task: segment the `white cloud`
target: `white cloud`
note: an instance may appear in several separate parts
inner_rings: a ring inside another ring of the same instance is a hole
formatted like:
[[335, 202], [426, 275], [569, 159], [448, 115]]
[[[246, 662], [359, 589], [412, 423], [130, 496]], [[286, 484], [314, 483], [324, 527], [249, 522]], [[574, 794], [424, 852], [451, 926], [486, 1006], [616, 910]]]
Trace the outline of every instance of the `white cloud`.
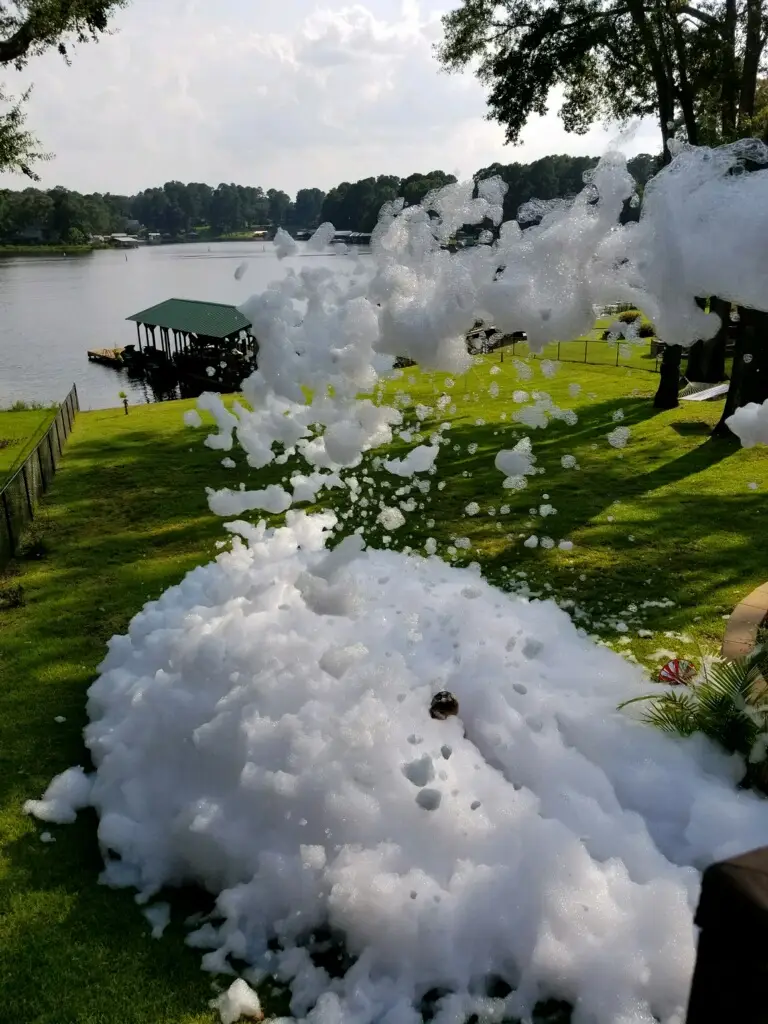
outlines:
[[[432, 51], [440, 29], [438, 0], [369, 0], [352, 4], [330, 1], [318, 7], [310, 0], [220, 0], [214, 5], [196, 0], [135, 0], [114, 22], [117, 31], [97, 44], [79, 47], [69, 68], [53, 53], [34, 61], [24, 73], [7, 72], [6, 85], [18, 92], [31, 80], [36, 87], [29, 105], [29, 125], [57, 158], [41, 168], [45, 188], [58, 183], [81, 190], [132, 192], [170, 179], [238, 182], [295, 191], [301, 187], [329, 187], [342, 180], [380, 173], [404, 174], [438, 167], [465, 176], [492, 162], [528, 161], [553, 152], [600, 153], [611, 136], [597, 127], [585, 137], [565, 134], [555, 112], [531, 122], [519, 147], [504, 147], [502, 129], [486, 120], [484, 91], [471, 75], [442, 74]], [[632, 153], [657, 148], [656, 127], [646, 124], [626, 148]], [[23, 188], [24, 180], [5, 176], [1, 184]]]

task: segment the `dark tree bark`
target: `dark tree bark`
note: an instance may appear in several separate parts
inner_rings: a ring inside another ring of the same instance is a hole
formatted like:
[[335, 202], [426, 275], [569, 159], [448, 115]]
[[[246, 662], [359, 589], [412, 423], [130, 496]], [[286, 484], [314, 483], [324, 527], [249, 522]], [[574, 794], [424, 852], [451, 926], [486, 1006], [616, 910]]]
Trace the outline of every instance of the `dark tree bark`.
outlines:
[[[714, 298], [710, 302], [710, 310], [720, 316], [721, 325], [714, 337], [706, 340], [699, 340], [689, 349], [686, 376], [688, 382], [717, 384], [725, 381], [725, 353], [730, 310], [730, 303]], [[705, 304], [704, 300], [696, 299], [697, 304], [703, 309]]]
[[724, 141], [732, 141], [735, 135], [737, 122], [737, 109], [739, 89], [739, 80], [736, 53], [737, 17], [737, 0], [725, 0], [724, 38], [723, 51], [724, 73], [721, 94], [721, 127]]
[[762, 35], [762, 21], [763, 15], [762, 0], [746, 0], [747, 15], [740, 101], [739, 106], [739, 114], [740, 130], [755, 115], [755, 101], [760, 60], [764, 42]]
[[699, 145], [698, 130], [694, 100], [694, 96], [689, 77], [685, 38], [677, 13], [671, 0], [667, 0], [667, 15], [672, 28], [674, 48], [679, 72], [679, 97], [689, 143], [693, 145]]
[[675, 109], [673, 84], [668, 74], [663, 55], [654, 35], [653, 28], [648, 18], [643, 0], [628, 0], [627, 6], [649, 61], [656, 91], [656, 99], [663, 144], [663, 160], [666, 165], [672, 161], [668, 145], [671, 134], [670, 126], [673, 122]]
[[713, 430], [713, 437], [735, 438], [726, 421], [737, 409], [752, 402], [762, 404], [768, 397], [768, 313], [740, 307], [731, 381], [721, 419]]
[[715, 313], [720, 317], [721, 325], [710, 344], [708, 369], [710, 376], [706, 379], [718, 384], [727, 379], [726, 370], [726, 349], [730, 327], [731, 303], [725, 300], [713, 297], [710, 301], [710, 311]]
[[679, 404], [678, 398], [680, 379], [680, 367], [682, 355], [682, 346], [665, 344], [662, 356], [659, 385], [654, 400], [654, 407], [658, 409], [669, 409], [676, 408]]

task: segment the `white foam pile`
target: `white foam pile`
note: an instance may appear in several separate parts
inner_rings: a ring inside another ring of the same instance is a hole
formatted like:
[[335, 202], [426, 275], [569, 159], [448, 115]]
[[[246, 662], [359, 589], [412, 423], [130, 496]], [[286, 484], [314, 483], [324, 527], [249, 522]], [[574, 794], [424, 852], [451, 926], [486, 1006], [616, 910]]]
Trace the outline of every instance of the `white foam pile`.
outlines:
[[[326, 268], [303, 267], [244, 305], [260, 344], [259, 369], [242, 384], [249, 408], [207, 394], [198, 403], [218, 424], [204, 442], [215, 452], [230, 452], [238, 441], [252, 470], [294, 459], [282, 484], [209, 492], [211, 508], [227, 517], [255, 509], [286, 513], [286, 525], [271, 532], [243, 521], [227, 524], [234, 544], [136, 615], [127, 636], [113, 638], [99, 678], [89, 692], [86, 741], [97, 771], [68, 770], [27, 810], [50, 822], [67, 822], [88, 803], [98, 810], [107, 884], [136, 887], [145, 902], [166, 885], [201, 884], [217, 896], [217, 917], [189, 936], [210, 971], [228, 970], [229, 959], [247, 963], [252, 985], [268, 974], [291, 983], [293, 1015], [321, 1024], [416, 1024], [423, 995], [445, 990], [435, 1009], [437, 1024], [526, 1016], [540, 998], [557, 997], [574, 1004], [574, 1024], [671, 1024], [682, 1019], [694, 954], [693, 912], [701, 868], [716, 859], [768, 842], [768, 802], [734, 788], [744, 768], [697, 737], [676, 742], [614, 710], [646, 685], [640, 670], [585, 638], [553, 602], [530, 602], [495, 591], [472, 569], [451, 568], [438, 559], [366, 549], [357, 533], [325, 551], [339, 524], [329, 514], [307, 517], [289, 508], [329, 487], [347, 486], [351, 503], [389, 532], [399, 530], [419, 504], [407, 495], [414, 473], [435, 474], [440, 436], [387, 463], [379, 499], [361, 497], [367, 470], [351, 477], [366, 451], [389, 443], [403, 413], [367, 398], [400, 355], [452, 373], [467, 366], [465, 335], [478, 319], [527, 334], [534, 347], [591, 329], [595, 305], [627, 301], [643, 309], [665, 338], [690, 343], [719, 326], [693, 300], [708, 293], [758, 306], [768, 293], [768, 261], [758, 257], [768, 233], [768, 173], [729, 175], [742, 156], [764, 159], [766, 152], [748, 144], [716, 151], [687, 151], [647, 186], [640, 225], [618, 227], [618, 215], [634, 187], [622, 157], [609, 153], [575, 202], [540, 207], [541, 223], [522, 233], [515, 221], [501, 226], [499, 241], [451, 254], [441, 246], [463, 223], [501, 220], [502, 182], [450, 186], [415, 208], [388, 205], [374, 234], [371, 258], [334, 275]], [[522, 488], [537, 470], [528, 438], [496, 456], [499, 487]], [[313, 958], [329, 930], [355, 960], [343, 977], [332, 978]], [[434, 722], [427, 711], [432, 694], [445, 688], [459, 697], [460, 717]], [[536, 423], [574, 417], [534, 393]], [[251, 1000], [243, 986], [219, 1001], [223, 1020]], [[488, 998], [484, 985], [496, 975], [515, 990], [504, 1000]], [[532, 536], [524, 544], [552, 549], [556, 539]], [[148, 918], [158, 933], [166, 926], [163, 907]], [[312, 245], [328, 244], [334, 231], [324, 224]], [[293, 253], [293, 239], [277, 235], [280, 255]], [[615, 427], [611, 443], [627, 444], [628, 428]], [[531, 368], [517, 360], [520, 380]]]
[[[575, 1021], [644, 1022], [680, 1020], [694, 955], [693, 912], [700, 868], [717, 858], [768, 841], [768, 802], [733, 789], [741, 769], [702, 741], [674, 742], [614, 710], [643, 684], [639, 670], [578, 635], [568, 616], [552, 603], [526, 603], [496, 591], [473, 574], [431, 559], [361, 549], [357, 537], [324, 554], [334, 517], [289, 513], [289, 525], [274, 531], [242, 527], [250, 539], [192, 573], [135, 617], [127, 636], [112, 639], [100, 678], [89, 693], [86, 741], [97, 768], [89, 799], [100, 815], [99, 840], [109, 854], [103, 881], [136, 887], [145, 899], [164, 886], [194, 881], [216, 893], [220, 919], [191, 935], [192, 944], [210, 948], [203, 961], [209, 970], [225, 969], [228, 955], [245, 962], [292, 983], [294, 1015], [316, 1021], [419, 1020], [414, 1009], [428, 989], [448, 989], [436, 1018], [445, 1022], [486, 1011], [498, 1017], [527, 1014], [540, 996], [557, 996], [577, 1003]], [[342, 937], [355, 962], [343, 978], [333, 979], [312, 962], [312, 935], [327, 928]], [[459, 697], [461, 718], [439, 722], [427, 714], [431, 694], [444, 688]], [[482, 983], [495, 974], [516, 988], [505, 1001], [488, 1001]], [[58, 821], [64, 816], [62, 787], [54, 782]], [[67, 787], [78, 804], [83, 792]]]

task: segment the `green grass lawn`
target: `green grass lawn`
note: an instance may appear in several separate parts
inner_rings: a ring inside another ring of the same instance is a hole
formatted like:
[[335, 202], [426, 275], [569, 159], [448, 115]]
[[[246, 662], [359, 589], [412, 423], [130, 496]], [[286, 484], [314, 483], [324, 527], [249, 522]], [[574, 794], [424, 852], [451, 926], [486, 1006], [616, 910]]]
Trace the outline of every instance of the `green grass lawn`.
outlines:
[[[82, 815], [72, 827], [45, 826], [19, 813], [25, 799], [39, 796], [53, 775], [74, 764], [87, 762], [80, 732], [85, 724], [85, 690], [95, 677], [109, 636], [124, 631], [132, 615], [190, 569], [212, 557], [225, 533], [206, 507], [204, 486], [265, 485], [283, 477], [286, 467], [247, 473], [237, 451], [238, 471], [223, 469], [220, 454], [202, 446], [203, 434], [183, 427], [180, 414], [194, 403], [182, 402], [79, 414], [57, 476], [42, 505], [27, 556], [13, 567], [11, 580], [24, 586], [26, 604], [0, 611], [0, 991], [7, 1020], [42, 1024], [209, 1024], [212, 978], [199, 969], [200, 953], [184, 946], [182, 919], [197, 903], [193, 893], [175, 897], [173, 923], [158, 942], [129, 894], [96, 885], [100, 866], [93, 815]], [[432, 407], [420, 431], [424, 440], [442, 422], [452, 423], [428, 495], [412, 492], [420, 504], [392, 537], [392, 546], [420, 548], [431, 535], [441, 554], [461, 564], [477, 560], [489, 580], [577, 604], [584, 628], [653, 665], [661, 648], [699, 658], [699, 650], [717, 650], [726, 615], [742, 595], [768, 577], [763, 490], [767, 487], [765, 454], [708, 439], [707, 432], [720, 413], [720, 404], [685, 403], [677, 410], [656, 414], [649, 402], [658, 378], [644, 371], [559, 363], [553, 378], [544, 377], [541, 359], [523, 364], [534, 376], [519, 381], [520, 366], [507, 351], [501, 364], [498, 355], [476, 360], [470, 373], [448, 385], [447, 375], [407, 370], [387, 388], [405, 408]], [[493, 461], [498, 449], [511, 446], [526, 433], [544, 473], [530, 478], [526, 491], [505, 491]], [[524, 428], [513, 420], [520, 389], [543, 391], [580, 417], [574, 427], [553, 421], [545, 430]], [[573, 551], [526, 549], [522, 541], [532, 533], [573, 540]], [[389, 504], [406, 499], [393, 493], [405, 482], [376, 469]], [[612, 449], [605, 436], [619, 424], [632, 430], [625, 450]], [[397, 440], [389, 454], [403, 454], [419, 439]], [[544, 519], [529, 512], [547, 502], [558, 510]], [[675, 605], [641, 608], [644, 601], [669, 597]], [[563, 454], [574, 454], [581, 469], [562, 469]], [[472, 549], [450, 552], [457, 538], [468, 538]], [[53, 832], [56, 844], [41, 844], [39, 834]], [[362, 521], [357, 511], [345, 523], [350, 530]], [[476, 516], [464, 511], [471, 500], [481, 504]], [[279, 997], [266, 1009], [286, 1012]], [[568, 384], [582, 387], [574, 398]], [[448, 405], [435, 408], [444, 393]]]
[[[457, 552], [456, 562], [479, 561], [487, 578], [506, 587], [526, 586], [535, 594], [574, 602], [584, 614], [576, 620], [591, 632], [655, 666], [654, 653], [664, 648], [700, 659], [702, 651], [715, 652], [722, 638], [723, 619], [745, 593], [768, 578], [768, 556], [760, 542], [765, 521], [763, 490], [768, 486], [764, 452], [709, 439], [709, 431], [720, 416], [721, 403], [682, 403], [678, 409], [658, 414], [649, 403], [659, 378], [642, 370], [557, 364], [554, 378], [545, 378], [539, 358], [524, 364], [534, 371], [532, 380], [519, 380], [514, 360], [507, 353], [503, 364], [497, 355], [477, 360], [471, 373], [447, 390], [455, 407], [448, 449], [439, 458], [440, 476], [447, 481], [444, 491], [432, 494], [432, 516], [427, 508], [398, 531], [397, 544], [420, 547], [429, 534], [435, 537], [443, 554], [451, 537], [469, 538], [473, 548]], [[547, 392], [561, 408], [572, 408], [580, 417], [574, 427], [553, 420], [545, 429], [527, 429], [510, 419], [520, 407], [513, 400], [515, 390]], [[530, 478], [524, 491], [505, 491], [493, 460], [498, 449], [511, 447], [524, 435], [530, 436], [542, 474]], [[445, 391], [445, 374], [430, 376], [406, 371], [397, 386], [415, 402], [430, 406]], [[523, 541], [532, 534], [574, 541], [571, 552], [524, 548]], [[606, 436], [617, 426], [629, 426], [631, 438], [623, 451], [611, 447]], [[559, 462], [564, 454], [575, 456], [581, 469], [564, 469]], [[642, 607], [644, 601], [674, 600], [672, 608]], [[547, 517], [529, 514], [546, 503], [558, 511]], [[479, 513], [469, 517], [464, 510], [473, 499], [482, 505]], [[582, 388], [575, 398], [568, 391], [572, 384]], [[651, 637], [638, 637], [638, 630], [652, 631]], [[435, 527], [425, 525], [434, 516]]]
[[0, 488], [5, 481], [21, 464], [51, 423], [57, 409], [35, 409], [20, 411], [0, 411]]

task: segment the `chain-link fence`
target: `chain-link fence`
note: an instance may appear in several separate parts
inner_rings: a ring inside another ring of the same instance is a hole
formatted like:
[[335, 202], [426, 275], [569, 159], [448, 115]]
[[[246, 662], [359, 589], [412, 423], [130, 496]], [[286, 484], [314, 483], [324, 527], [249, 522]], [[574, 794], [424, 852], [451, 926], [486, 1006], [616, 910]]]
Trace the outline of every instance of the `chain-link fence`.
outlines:
[[38, 500], [47, 490], [56, 471], [66, 440], [72, 429], [79, 404], [76, 387], [74, 384], [46, 432], [22, 464], [0, 490], [0, 567], [16, 554], [23, 531], [33, 518]]
[[[642, 339], [640, 344], [634, 341], [609, 341], [597, 336], [603, 332], [594, 332], [594, 336], [563, 342], [552, 342], [533, 358], [557, 361], [630, 368], [658, 373], [661, 356], [658, 344], [652, 339]], [[513, 355], [525, 358], [531, 354], [525, 341], [512, 341], [499, 350], [504, 353], [503, 359]]]

